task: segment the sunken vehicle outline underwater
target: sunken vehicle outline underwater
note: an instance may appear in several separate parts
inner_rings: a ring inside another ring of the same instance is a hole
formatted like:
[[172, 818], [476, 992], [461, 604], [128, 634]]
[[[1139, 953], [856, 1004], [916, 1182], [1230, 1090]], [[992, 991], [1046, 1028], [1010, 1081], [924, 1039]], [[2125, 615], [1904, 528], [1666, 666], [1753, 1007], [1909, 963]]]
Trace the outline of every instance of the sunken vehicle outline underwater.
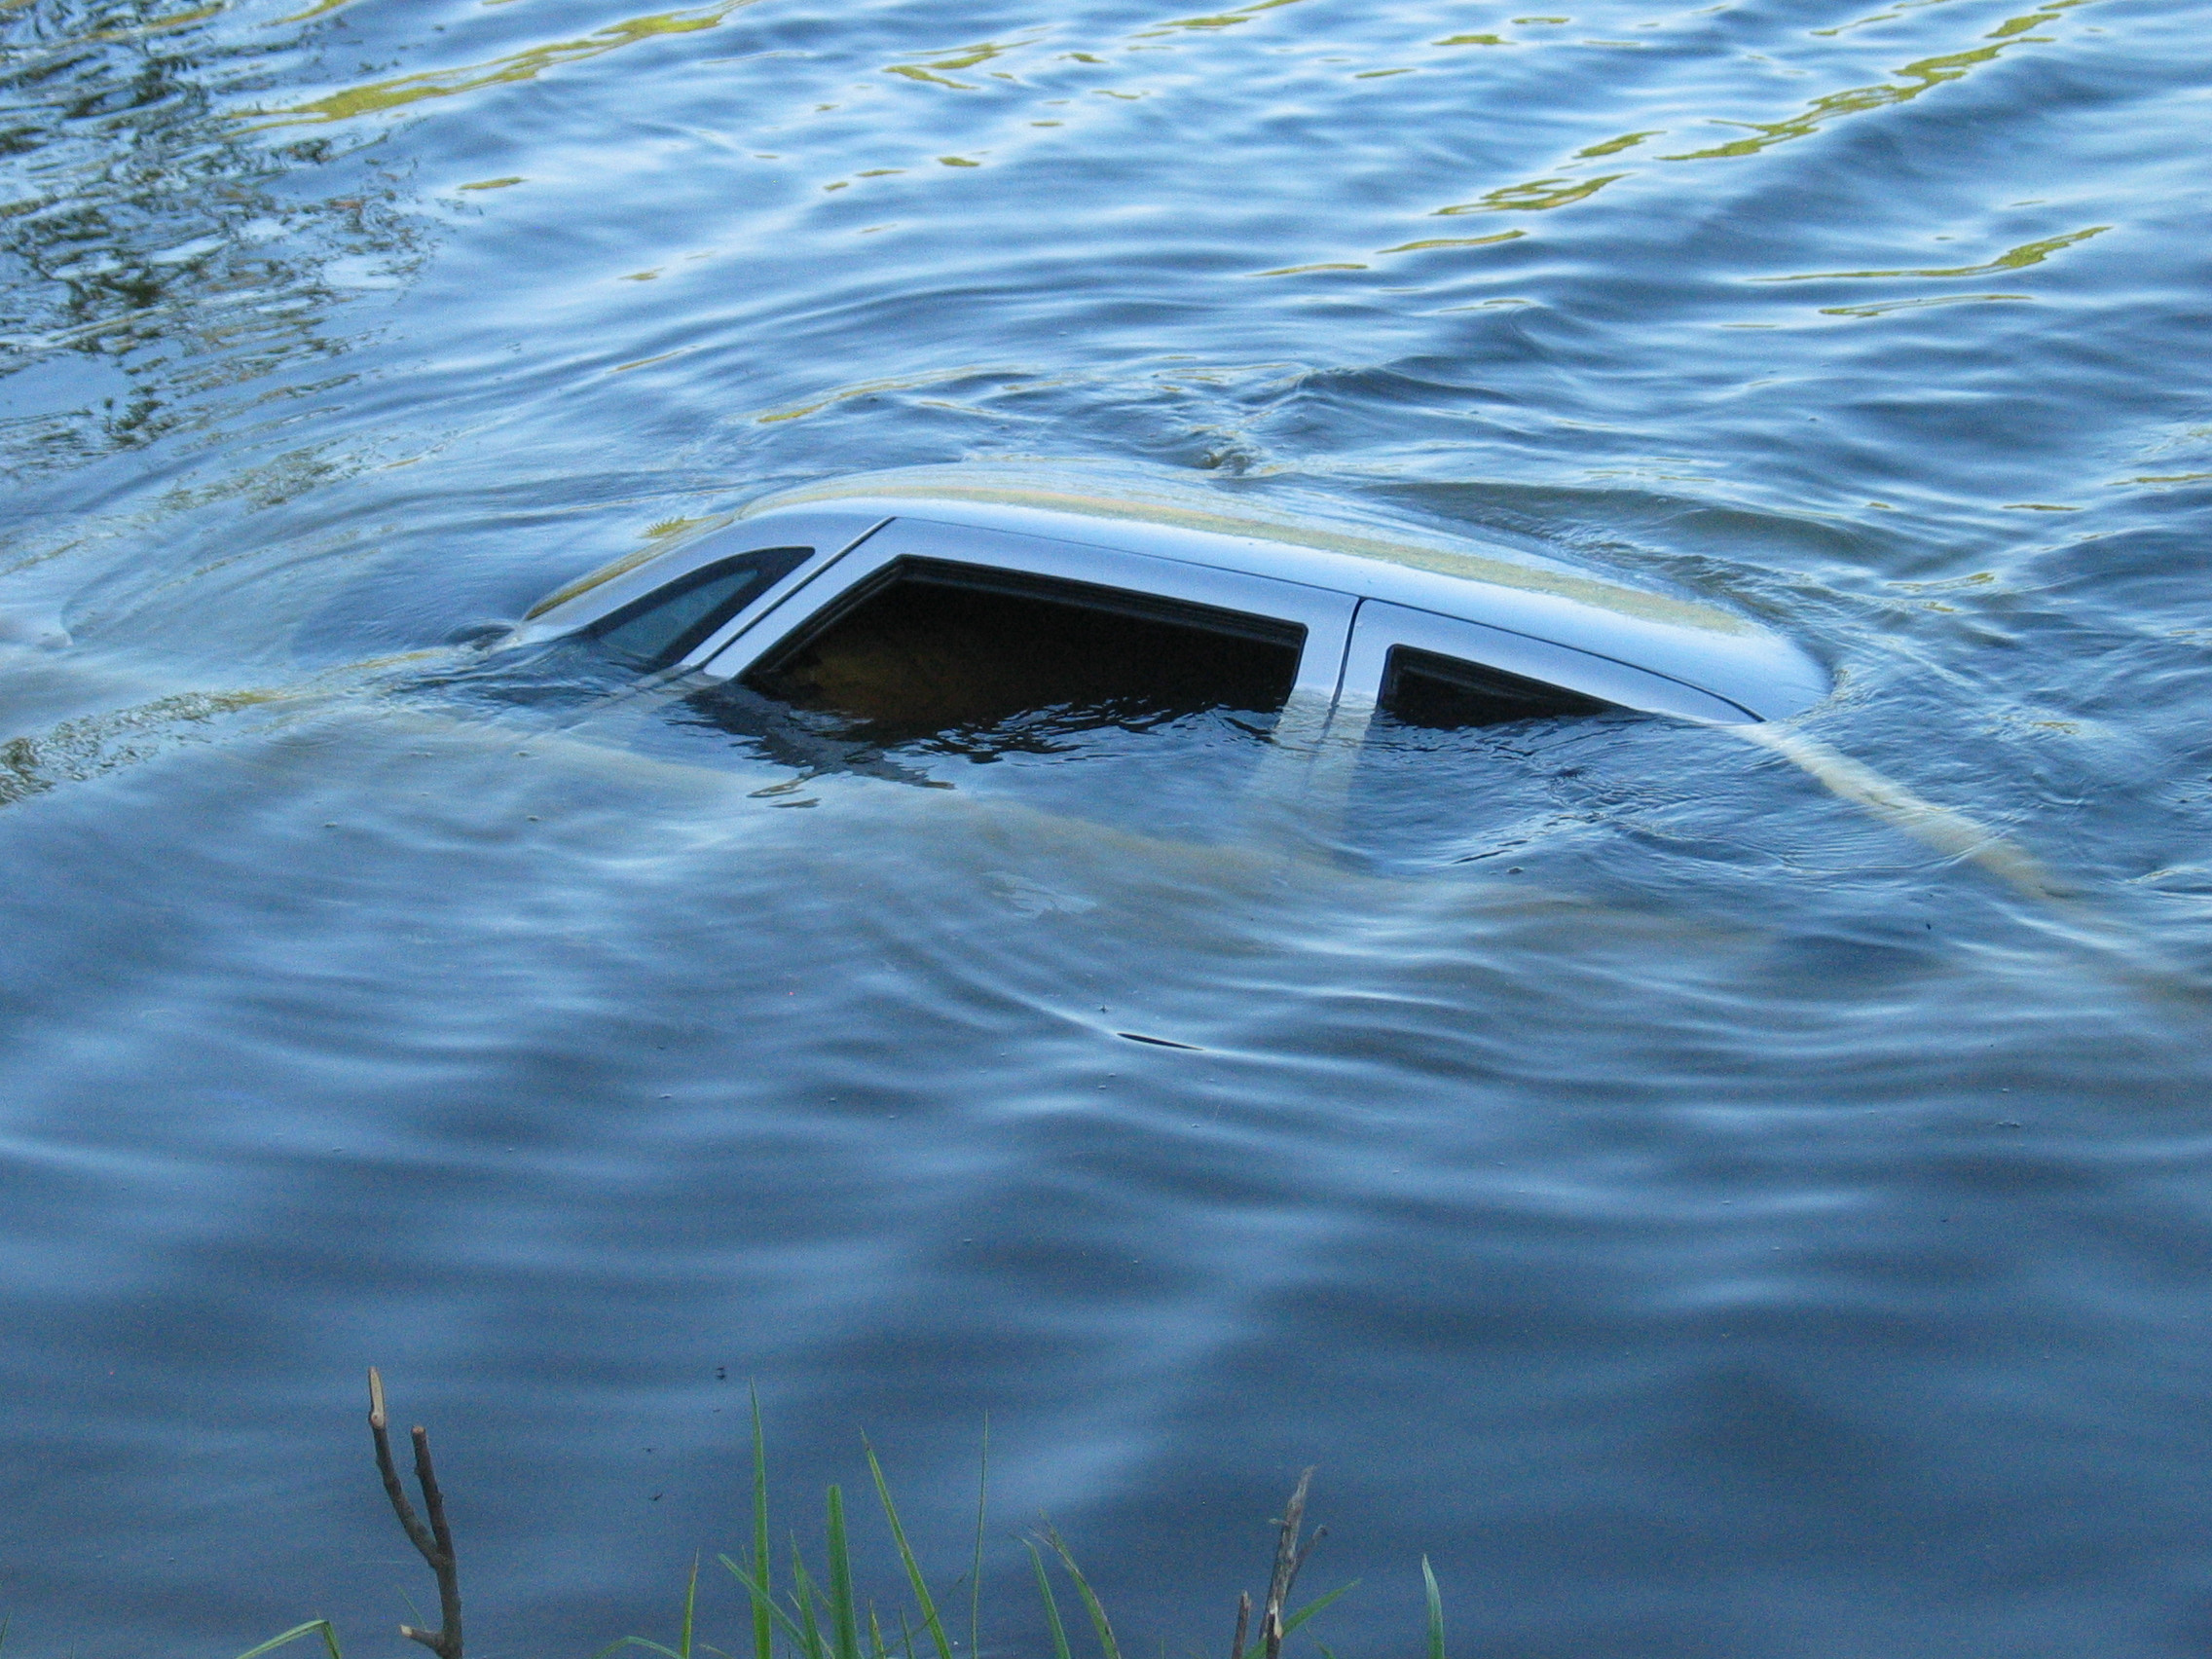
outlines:
[[539, 602], [502, 645], [520, 646], [589, 635], [620, 648], [653, 683], [735, 681], [785, 661], [900, 582], [972, 588], [1295, 647], [1295, 663], [1274, 736], [1356, 741], [1402, 685], [1444, 683], [1493, 712], [1468, 723], [1621, 708], [1722, 726], [1750, 726], [1797, 715], [1829, 694], [1829, 675], [1799, 645], [1729, 609], [1530, 561], [1482, 543], [1419, 544], [1224, 510], [1222, 504], [975, 481], [953, 467], [920, 475], [881, 475], [770, 499], [683, 546], [646, 550], [571, 582]]

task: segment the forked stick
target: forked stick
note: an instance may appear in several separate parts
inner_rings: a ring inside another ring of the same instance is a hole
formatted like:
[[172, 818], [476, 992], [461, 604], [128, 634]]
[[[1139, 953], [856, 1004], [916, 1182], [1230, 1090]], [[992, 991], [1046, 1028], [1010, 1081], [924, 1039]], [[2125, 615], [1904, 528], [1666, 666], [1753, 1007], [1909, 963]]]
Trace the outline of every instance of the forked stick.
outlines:
[[[1280, 1526], [1274, 1562], [1261, 1619], [1259, 1634], [1265, 1659], [1278, 1659], [1285, 1637], [1283, 1609], [1291, 1595], [1296, 1578], [1314, 1546], [1326, 1535], [1326, 1528], [1318, 1529], [1309, 1537], [1301, 1538], [1306, 1502], [1313, 1469], [1305, 1469], [1286, 1506]], [[1240, 1595], [1236, 1632], [1233, 1647], [1233, 1659], [1244, 1659], [1246, 1635], [1251, 1607], [1250, 1596]]]
[[395, 1515], [409, 1538], [437, 1577], [442, 1628], [430, 1632], [402, 1623], [401, 1635], [428, 1647], [442, 1659], [462, 1659], [462, 1627], [456, 1554], [430, 1455], [426, 1428], [417, 1424], [411, 1431], [416, 1476], [429, 1520], [426, 1528], [410, 1502], [395, 1466], [388, 1438], [385, 1395], [380, 1372], [373, 1366], [369, 1368], [370, 1410], [369, 1419], [380, 1475]]

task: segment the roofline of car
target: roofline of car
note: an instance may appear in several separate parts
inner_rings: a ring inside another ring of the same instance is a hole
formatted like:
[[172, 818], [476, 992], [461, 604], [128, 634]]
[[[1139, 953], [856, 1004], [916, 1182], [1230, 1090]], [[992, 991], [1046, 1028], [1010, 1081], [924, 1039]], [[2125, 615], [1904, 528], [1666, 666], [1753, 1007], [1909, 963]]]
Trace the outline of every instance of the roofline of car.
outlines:
[[1742, 615], [1714, 606], [1516, 561], [1511, 550], [1467, 543], [1462, 549], [1419, 545], [1167, 508], [1145, 517], [1145, 503], [1095, 502], [1096, 511], [1004, 498], [1005, 492], [884, 492], [769, 502], [680, 546], [619, 562], [548, 596], [513, 638], [517, 645], [571, 632], [704, 564], [755, 545], [810, 544], [817, 554], [770, 593], [809, 583], [847, 552], [894, 518], [999, 531], [1133, 553], [1370, 599], [1504, 630], [1633, 664], [1711, 692], [1766, 719], [1794, 715], [1828, 694], [1830, 677], [1801, 646]]

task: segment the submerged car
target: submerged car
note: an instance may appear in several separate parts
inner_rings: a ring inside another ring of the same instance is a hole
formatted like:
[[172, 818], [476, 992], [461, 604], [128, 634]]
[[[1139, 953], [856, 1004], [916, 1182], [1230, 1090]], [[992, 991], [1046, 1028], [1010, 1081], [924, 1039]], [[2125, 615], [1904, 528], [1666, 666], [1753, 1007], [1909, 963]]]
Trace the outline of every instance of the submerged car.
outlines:
[[636, 674], [665, 682], [731, 682], [778, 702], [885, 728], [919, 731], [1000, 719], [1020, 710], [1131, 699], [1256, 712], [1277, 732], [1358, 739], [1378, 712], [1419, 726], [1477, 726], [1629, 710], [1732, 726], [1793, 716], [1828, 693], [1827, 674], [1799, 646], [1731, 611], [1477, 545], [1402, 541], [1240, 511], [1213, 500], [1093, 494], [1079, 486], [983, 480], [954, 468], [863, 479], [774, 500], [680, 548], [636, 556], [561, 588], [533, 608], [510, 644], [582, 638]]

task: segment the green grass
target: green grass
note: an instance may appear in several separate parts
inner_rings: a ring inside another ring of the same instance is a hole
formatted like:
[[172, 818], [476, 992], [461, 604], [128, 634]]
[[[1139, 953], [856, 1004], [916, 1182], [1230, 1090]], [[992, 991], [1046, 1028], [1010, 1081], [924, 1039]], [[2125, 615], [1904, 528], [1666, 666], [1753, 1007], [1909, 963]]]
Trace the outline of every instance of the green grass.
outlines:
[[268, 1641], [240, 1655], [238, 1659], [255, 1659], [259, 1656], [313, 1635], [320, 1635], [331, 1659], [344, 1659], [335, 1628], [327, 1619], [316, 1619], [299, 1625]]
[[[844, 1493], [835, 1484], [826, 1488], [823, 1555], [826, 1578], [811, 1571], [795, 1534], [790, 1540], [781, 1581], [773, 1558], [765, 1444], [756, 1394], [752, 1403], [752, 1521], [750, 1545], [742, 1560], [723, 1553], [715, 1559], [744, 1592], [750, 1616], [751, 1653], [742, 1659], [974, 1659], [981, 1641], [980, 1582], [988, 1504], [988, 1433], [986, 1424], [968, 1601], [968, 1655], [957, 1655], [873, 1448], [863, 1439], [867, 1467], [911, 1604], [895, 1608], [900, 1642], [886, 1641], [883, 1610], [857, 1592]], [[1087, 1615], [1099, 1659], [1124, 1659], [1108, 1614], [1066, 1542], [1049, 1524], [1019, 1540], [1029, 1555], [1051, 1651], [1038, 1659], [1076, 1659], [1054, 1585], [1054, 1566]], [[598, 1659], [632, 1646], [666, 1659], [733, 1659], [733, 1655], [699, 1640], [700, 1561], [692, 1559], [673, 1644], [627, 1635], [601, 1650]], [[1273, 1653], [1263, 1635], [1231, 1659], [1276, 1659], [1287, 1640], [1354, 1587], [1347, 1583], [1284, 1613]], [[291, 1643], [319, 1636], [330, 1659], [343, 1659], [336, 1631], [326, 1619], [298, 1625], [238, 1657], [255, 1659]], [[1426, 1617], [1425, 1659], [1446, 1659], [1441, 1594], [1426, 1556], [1421, 1561]], [[916, 1654], [917, 1626], [931, 1652]], [[1297, 1533], [1296, 1499], [1285, 1534]], [[1335, 1658], [1316, 1641], [1321, 1659]]]

